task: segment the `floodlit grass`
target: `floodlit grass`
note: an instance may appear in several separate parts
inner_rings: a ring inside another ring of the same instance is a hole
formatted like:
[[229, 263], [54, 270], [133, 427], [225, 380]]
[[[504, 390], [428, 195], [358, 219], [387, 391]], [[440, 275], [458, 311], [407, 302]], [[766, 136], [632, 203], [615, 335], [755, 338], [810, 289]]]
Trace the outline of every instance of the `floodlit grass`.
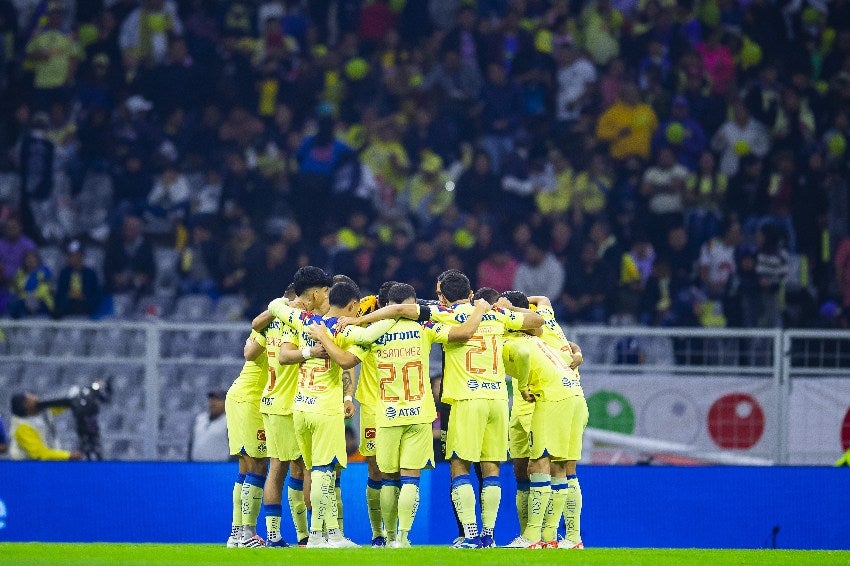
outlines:
[[539, 564], [602, 565], [630, 566], [683, 565], [706, 566], [768, 564], [772, 566], [814, 564], [821, 566], [836, 565], [850, 565], [850, 552], [844, 551], [663, 549], [587, 549], [579, 551], [498, 549], [460, 550], [444, 547], [424, 546], [407, 549], [305, 549], [301, 548], [279, 549], [226, 549], [221, 545], [95, 544], [0, 543], [0, 563], [20, 565], [74, 564], [85, 565], [137, 565], [158, 564], [167, 565], [261, 564], [358, 565], [378, 566], [400, 564], [408, 566], [485, 564], [489, 566], [519, 566]]

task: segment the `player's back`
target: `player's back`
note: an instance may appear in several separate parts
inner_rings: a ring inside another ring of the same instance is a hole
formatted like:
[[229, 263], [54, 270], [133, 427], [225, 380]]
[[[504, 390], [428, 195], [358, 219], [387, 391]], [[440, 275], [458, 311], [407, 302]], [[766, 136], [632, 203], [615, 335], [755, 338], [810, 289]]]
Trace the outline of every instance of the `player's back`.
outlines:
[[[227, 395], [231, 400], [259, 404], [263, 389], [268, 373], [268, 360], [265, 352], [261, 352], [255, 360], [245, 362], [238, 376], [233, 382], [228, 390]], [[273, 321], [270, 326], [260, 332], [252, 330], [251, 336], [261, 347], [266, 348], [266, 333], [279, 321]]]
[[541, 399], [549, 401], [557, 401], [571, 396], [584, 395], [576, 371], [570, 367], [557, 350], [553, 348], [540, 337], [523, 335], [519, 339], [527, 343], [529, 371], [528, 381], [531, 392]]
[[299, 364], [280, 364], [280, 358], [281, 350], [284, 344], [293, 344], [297, 347], [299, 343], [298, 333], [275, 318], [266, 335], [266, 348], [268, 367], [267, 377], [260, 402], [260, 409], [261, 413], [286, 415], [291, 413], [300, 373]]
[[[495, 308], [484, 315], [475, 334], [466, 342], [444, 344], [445, 363], [442, 401], [451, 404], [456, 400], [480, 398], [487, 399], [507, 399], [504, 363], [502, 357], [503, 338], [507, 330], [520, 328], [522, 324], [522, 316], [510, 311]], [[462, 324], [474, 309], [474, 305], [467, 301], [450, 306], [432, 309], [431, 318], [436, 322], [455, 325]]]
[[[343, 414], [343, 404], [342, 367], [331, 359], [311, 358], [301, 363], [297, 391], [294, 400], [293, 409], [305, 412], [311, 412], [332, 415]], [[334, 335], [337, 317], [323, 317], [312, 313], [303, 318], [303, 323], [300, 335], [300, 348], [307, 347], [311, 348], [318, 344], [308, 335], [307, 328], [311, 325], [323, 325]], [[339, 341], [340, 335], [336, 335], [335, 340]]]

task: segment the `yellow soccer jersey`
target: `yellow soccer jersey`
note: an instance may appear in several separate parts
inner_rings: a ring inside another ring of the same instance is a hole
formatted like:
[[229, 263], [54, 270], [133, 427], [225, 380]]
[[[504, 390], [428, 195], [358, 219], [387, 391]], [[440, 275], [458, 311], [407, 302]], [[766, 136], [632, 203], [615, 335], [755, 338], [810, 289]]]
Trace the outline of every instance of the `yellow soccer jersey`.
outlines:
[[549, 401], [556, 401], [579, 395], [583, 396], [583, 392], [576, 372], [565, 361], [557, 351], [540, 338], [524, 334], [517, 333], [512, 339], [517, 341], [517, 347], [528, 355], [528, 371], [526, 375], [519, 371], [517, 387], [521, 389], [527, 385], [532, 394], [542, 400]]
[[[503, 359], [505, 363], [506, 373], [511, 376], [513, 385], [513, 401], [511, 415], [531, 415], [534, 410], [534, 403], [526, 401], [522, 398], [519, 385], [520, 381], [527, 382], [529, 370], [529, 363], [528, 344], [520, 336], [525, 334], [519, 332], [509, 332], [504, 341]], [[521, 378], [524, 373], [525, 377]]]
[[[268, 362], [266, 354], [262, 353], [253, 361], [246, 361], [239, 375], [231, 385], [228, 391], [228, 396], [235, 401], [247, 402], [258, 405], [262, 394], [262, 389], [268, 375]], [[251, 330], [251, 336], [261, 347], [266, 348], [266, 328], [261, 332]]]
[[[445, 362], [442, 401], [451, 405], [455, 400], [472, 399], [507, 399], [507, 395], [503, 357], [503, 338], [507, 330], [517, 330], [521, 328], [524, 320], [523, 314], [494, 308], [485, 314], [475, 334], [465, 343], [449, 343], [444, 346]], [[452, 325], [462, 324], [474, 310], [474, 305], [470, 302], [462, 302], [448, 307], [431, 308], [431, 320], [441, 324]]]
[[441, 324], [427, 323], [422, 325], [415, 321], [402, 319], [397, 322], [373, 343], [370, 350], [375, 359], [378, 382], [377, 406], [375, 410], [376, 426], [381, 427], [432, 423], [436, 418], [436, 410], [430, 385], [429, 361], [431, 345], [435, 342], [447, 345], [450, 326]]
[[355, 394], [355, 397], [361, 405], [376, 411], [378, 382], [376, 363], [372, 352], [367, 352], [365, 356], [361, 359], [360, 372]]
[[[343, 415], [343, 403], [342, 368], [335, 362], [329, 359], [312, 358], [301, 363], [296, 395], [294, 396], [293, 410], [330, 415]], [[354, 326], [349, 326], [341, 333], [336, 333], [337, 317], [324, 317], [290, 307], [281, 300], [275, 300], [268, 306], [271, 314], [281, 320], [284, 325], [293, 329], [299, 335], [299, 348], [312, 347], [317, 343], [308, 335], [307, 326], [314, 324], [324, 325], [333, 335], [335, 343], [342, 349], [350, 352], [362, 360], [366, 354], [366, 350], [355, 344], [371, 342], [391, 325], [393, 321], [383, 321], [364, 329]]]
[[544, 320], [543, 331], [541, 338], [550, 346], [557, 351], [568, 365], [572, 365], [572, 352], [567, 339], [559, 323], [556, 321], [554, 312], [551, 307], [538, 308], [536, 311]]
[[299, 375], [299, 364], [280, 364], [279, 360], [281, 349], [284, 344], [292, 344], [298, 347], [299, 343], [299, 336], [292, 328], [275, 319], [271, 324], [266, 335], [266, 350], [268, 358], [268, 376], [260, 403], [260, 412], [266, 414], [287, 415], [292, 413], [292, 406], [296, 392]]

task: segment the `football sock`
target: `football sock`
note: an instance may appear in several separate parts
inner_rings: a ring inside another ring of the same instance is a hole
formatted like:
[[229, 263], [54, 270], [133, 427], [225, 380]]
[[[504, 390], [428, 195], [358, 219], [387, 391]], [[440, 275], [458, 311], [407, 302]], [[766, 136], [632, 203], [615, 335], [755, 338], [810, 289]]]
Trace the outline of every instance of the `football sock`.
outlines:
[[303, 489], [303, 480], [296, 479], [289, 477], [287, 484], [287, 497], [293, 522], [295, 529], [298, 542], [308, 536], [308, 531], [306, 507], [305, 499]]
[[338, 511], [336, 504], [334, 487], [335, 479], [335, 473], [332, 465], [312, 467], [311, 476], [312, 485], [310, 497], [313, 511], [310, 529], [313, 533], [338, 529], [337, 515]]
[[484, 535], [493, 536], [493, 530], [495, 526], [501, 499], [501, 487], [500, 480], [498, 476], [483, 477], [481, 493], [481, 506], [482, 532]]
[[549, 504], [543, 520], [541, 541], [547, 542], [555, 540], [558, 526], [559, 526], [567, 495], [567, 481], [565, 477], [560, 478], [552, 478], [551, 483], [551, 495]]
[[382, 481], [382, 487], [380, 495], [381, 511], [388, 541], [394, 541], [397, 537], [397, 532], [399, 495], [401, 486], [400, 480], [388, 480], [386, 479]]
[[245, 478], [245, 474], [238, 474], [233, 488], [232, 497], [233, 508], [232, 511], [232, 527], [231, 536], [238, 537], [241, 533], [242, 519], [241, 496], [243, 485]]
[[528, 480], [517, 480], [516, 502], [517, 514], [520, 527], [520, 533], [524, 532], [527, 523], [528, 515], [528, 506], [530, 485]]
[[541, 540], [541, 534], [544, 516], [547, 510], [551, 494], [551, 477], [549, 474], [533, 473], [530, 476], [530, 486], [528, 508], [528, 518], [526, 527], [523, 532], [523, 536], [530, 541], [535, 542]]
[[242, 522], [243, 527], [242, 532], [242, 538], [245, 539], [252, 537], [256, 532], [256, 524], [262, 502], [264, 479], [265, 477], [248, 472], [242, 485], [241, 500]]
[[566, 530], [566, 538], [573, 542], [577, 542], [581, 541], [580, 526], [580, 519], [582, 504], [582, 494], [577, 475], [568, 475], [565, 502], [563, 512]]
[[475, 495], [468, 473], [454, 478], [451, 483], [451, 489], [452, 501], [464, 529], [464, 536], [467, 538], [473, 538], [478, 536], [477, 520], [475, 510]]
[[419, 477], [401, 476], [401, 488], [399, 493], [398, 506], [398, 540], [405, 542], [408, 540], [408, 534], [411, 529], [419, 504]]
[[340, 478], [337, 476], [335, 480], [334, 491], [334, 496], [336, 501], [337, 511], [337, 517], [338, 527], [341, 533], [344, 531], [343, 524], [343, 503], [341, 495], [340, 486]]
[[278, 504], [265, 505], [266, 518], [265, 516], [267, 539], [269, 541], [277, 541], [281, 540], [281, 536], [280, 531], [281, 523], [282, 505]]
[[382, 484], [380, 480], [372, 480], [371, 478], [367, 480], [366, 495], [367, 507], [369, 520], [372, 532], [372, 539], [383, 535], [381, 508], [381, 494]]

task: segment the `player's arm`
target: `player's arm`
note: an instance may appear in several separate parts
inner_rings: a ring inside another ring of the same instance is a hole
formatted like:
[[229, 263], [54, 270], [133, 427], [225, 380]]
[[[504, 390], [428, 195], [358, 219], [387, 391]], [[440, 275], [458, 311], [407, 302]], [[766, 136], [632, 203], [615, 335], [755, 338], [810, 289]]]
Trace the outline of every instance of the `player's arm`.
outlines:
[[252, 320], [252, 326], [251, 324], [253, 330], [260, 331], [268, 326], [273, 321], [274, 317], [269, 310], [265, 310]]
[[304, 325], [301, 316], [304, 311], [289, 306], [287, 299], [283, 298], [279, 298], [272, 301], [268, 306], [268, 312], [275, 318], [279, 319], [281, 323], [298, 332], [302, 331]]
[[503, 356], [508, 359], [515, 370], [510, 376], [516, 380], [516, 389], [526, 401], [535, 402], [535, 397], [529, 392], [530, 358], [530, 352], [527, 345], [513, 340], [508, 340], [504, 347]]
[[570, 365], [571, 369], [575, 369], [583, 363], [583, 355], [581, 349], [579, 345], [571, 341], [568, 342], [570, 348], [573, 361]]
[[361, 345], [370, 345], [384, 334], [389, 331], [396, 322], [396, 319], [385, 319], [369, 325], [367, 327], [351, 326], [346, 327], [341, 333], [347, 340], [354, 344]]
[[539, 308], [551, 308], [551, 303], [549, 298], [545, 296], [529, 296], [527, 298], [530, 305], [535, 305]]
[[352, 369], [344, 369], [342, 375], [342, 381], [344, 396], [344, 414], [345, 418], [350, 418], [355, 414], [356, 410], [353, 400], [356, 387], [356, 383]]
[[257, 331], [252, 330], [251, 336], [247, 339], [243, 350], [243, 354], [246, 361], [254, 361], [263, 353], [265, 348], [264, 344], [259, 343], [257, 339], [258, 336], [262, 336]]
[[344, 317], [339, 318], [337, 324], [337, 328], [341, 330], [350, 325], [355, 325], [362, 326], [375, 323], [383, 320], [404, 318], [414, 320], [419, 320], [421, 311], [420, 306], [416, 304], [396, 304], [386, 306], [366, 315], [354, 318]]
[[337, 363], [343, 370], [350, 369], [356, 366], [360, 361], [355, 355], [343, 349], [337, 345], [327, 328], [322, 325], [308, 325], [308, 332], [313, 339], [318, 341], [322, 344], [330, 359]]
[[327, 352], [321, 344], [317, 344], [311, 347], [306, 347], [300, 350], [295, 343], [286, 342], [281, 345], [278, 357], [278, 361], [281, 365], [298, 364], [311, 358], [328, 358]]
[[533, 330], [541, 328], [546, 320], [540, 315], [527, 309], [520, 309], [509, 304], [503, 307], [500, 303], [498, 309], [502, 310], [501, 315], [502, 321], [509, 330]]
[[465, 342], [471, 338], [474, 334], [482, 320], [483, 316], [491, 309], [491, 305], [483, 299], [480, 299], [475, 302], [475, 308], [470, 316], [461, 324], [456, 326], [452, 326], [448, 334], [448, 342]]

